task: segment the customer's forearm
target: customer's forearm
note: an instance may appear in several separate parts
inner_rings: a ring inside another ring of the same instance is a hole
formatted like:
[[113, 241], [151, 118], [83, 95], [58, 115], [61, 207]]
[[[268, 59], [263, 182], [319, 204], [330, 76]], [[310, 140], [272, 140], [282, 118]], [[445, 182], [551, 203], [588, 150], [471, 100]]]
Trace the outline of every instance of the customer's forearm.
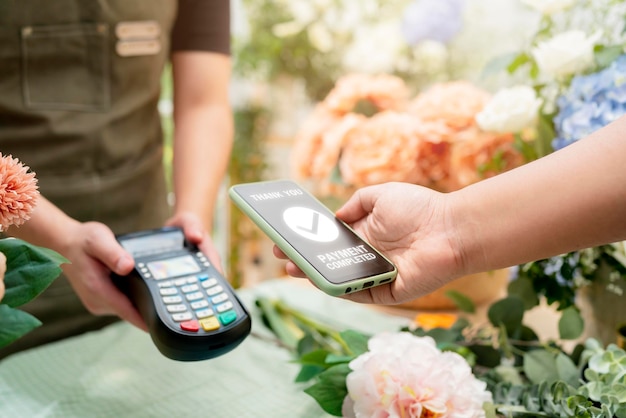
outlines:
[[514, 265], [574, 250], [626, 239], [626, 119], [622, 118], [594, 134], [544, 158], [493, 178], [478, 183], [450, 195], [453, 223], [457, 229], [461, 256], [468, 273]]

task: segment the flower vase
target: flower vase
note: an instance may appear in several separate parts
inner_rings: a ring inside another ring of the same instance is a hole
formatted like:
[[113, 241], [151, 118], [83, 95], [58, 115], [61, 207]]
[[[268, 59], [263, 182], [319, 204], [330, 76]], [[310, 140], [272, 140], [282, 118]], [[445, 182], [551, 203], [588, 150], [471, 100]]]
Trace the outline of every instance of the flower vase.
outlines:
[[449, 291], [455, 291], [460, 293], [472, 300], [475, 305], [481, 305], [506, 295], [506, 291], [510, 278], [510, 273], [508, 268], [472, 274], [465, 276], [447, 284], [435, 291], [429, 294], [405, 303], [395, 306], [406, 309], [425, 310], [455, 310], [456, 306], [453, 300], [445, 294]]
[[[584, 322], [583, 340], [589, 338], [594, 338], [606, 345], [613, 343], [618, 343], [618, 329], [626, 323], [626, 301], [621, 293], [621, 289], [612, 278], [615, 272], [607, 264], [601, 263], [590, 284], [579, 289], [576, 302], [581, 311]], [[624, 280], [621, 276], [620, 281]]]

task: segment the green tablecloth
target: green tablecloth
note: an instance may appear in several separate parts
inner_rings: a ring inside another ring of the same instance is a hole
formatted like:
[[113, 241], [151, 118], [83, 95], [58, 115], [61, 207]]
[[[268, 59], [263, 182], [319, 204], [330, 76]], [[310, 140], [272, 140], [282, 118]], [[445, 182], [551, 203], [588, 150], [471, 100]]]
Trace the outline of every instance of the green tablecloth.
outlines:
[[[177, 362], [163, 357], [152, 344], [148, 335], [125, 323], [118, 323], [101, 330], [14, 355], [0, 362], [0, 417], [61, 417], [65, 418], [82, 417], [211, 417], [222, 418], [327, 417], [311, 397], [302, 392], [303, 386], [293, 383], [299, 367], [291, 362], [290, 353], [278, 347], [268, 339], [251, 335], [236, 349], [218, 358], [200, 362]], [[253, 316], [253, 333], [268, 337], [272, 334], [263, 326], [253, 301], [259, 295], [279, 297], [293, 305], [314, 313], [320, 318], [345, 327], [370, 332], [398, 329], [407, 320], [377, 312], [368, 307], [328, 296], [298, 281], [279, 279], [263, 283], [253, 288], [240, 290], [238, 294]]]

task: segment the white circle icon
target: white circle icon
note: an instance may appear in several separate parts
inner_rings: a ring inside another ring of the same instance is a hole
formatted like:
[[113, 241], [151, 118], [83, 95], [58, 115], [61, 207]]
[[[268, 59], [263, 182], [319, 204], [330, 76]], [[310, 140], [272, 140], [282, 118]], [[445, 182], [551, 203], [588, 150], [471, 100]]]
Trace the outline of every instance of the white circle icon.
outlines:
[[303, 207], [290, 207], [283, 212], [283, 219], [289, 228], [301, 236], [308, 239], [319, 242], [330, 242], [335, 240], [339, 235], [339, 231], [333, 220], [321, 213], [312, 209]]

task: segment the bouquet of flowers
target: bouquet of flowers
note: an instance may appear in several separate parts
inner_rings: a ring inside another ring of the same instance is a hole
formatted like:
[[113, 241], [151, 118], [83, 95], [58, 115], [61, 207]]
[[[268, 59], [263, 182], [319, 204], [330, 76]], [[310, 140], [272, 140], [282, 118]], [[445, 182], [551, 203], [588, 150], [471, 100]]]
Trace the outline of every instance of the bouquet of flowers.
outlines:
[[[478, 122], [483, 129], [494, 131], [506, 130], [518, 136], [525, 134], [532, 139], [526, 142], [525, 153], [533, 159], [560, 149], [590, 134], [626, 114], [626, 57], [624, 53], [626, 45], [626, 3], [621, 1], [603, 0], [598, 1], [576, 0], [544, 1], [522, 0], [541, 14], [539, 28], [530, 39], [524, 50], [497, 62], [506, 64], [506, 70], [518, 79], [517, 86], [497, 92], [492, 103], [486, 105], [491, 108], [490, 114]], [[533, 262], [519, 266], [517, 277], [510, 290], [519, 294], [544, 296], [549, 304], [555, 303], [559, 310], [573, 308], [574, 314], [579, 314], [579, 290], [599, 280], [605, 281], [606, 290], [622, 296], [626, 269], [626, 255], [624, 243], [615, 243]], [[534, 108], [539, 123], [530, 135], [510, 123], [516, 113], [501, 103], [515, 103], [515, 98], [510, 92], [516, 89], [534, 90], [539, 105]], [[613, 314], [606, 325], [616, 328], [626, 317]], [[613, 341], [616, 329], [611, 329], [603, 342]], [[528, 303], [537, 304], [540, 298], [536, 297], [527, 297]], [[500, 104], [496, 103], [495, 97], [500, 97]]]
[[525, 162], [523, 155], [515, 146], [515, 136], [510, 132], [490, 132], [480, 128], [477, 121], [492, 96], [488, 92], [467, 81], [456, 81], [439, 83], [412, 98], [403, 79], [389, 74], [371, 75], [354, 73], [342, 77], [322, 102], [318, 104], [297, 135], [292, 154], [293, 173], [297, 179], [314, 179], [320, 195], [391, 181], [409, 182], [444, 191], [451, 191], [518, 166]]
[[488, 310], [488, 323], [473, 323], [461, 316], [450, 326], [447, 316], [430, 314], [425, 322], [417, 315], [415, 325], [370, 336], [353, 330], [342, 330], [317, 320], [314, 315], [294, 308], [280, 300], [258, 298], [257, 304], [267, 325], [276, 335], [282, 346], [290, 349], [301, 368], [295, 380], [308, 385], [304, 391], [315, 399], [323, 410], [334, 416], [357, 417], [584, 417], [610, 418], [626, 416], [626, 399], [623, 394], [626, 369], [626, 352], [614, 344], [604, 348], [593, 338], [567, 352], [554, 341], [540, 341], [534, 331], [522, 323], [524, 314], [524, 304], [518, 297], [508, 297], [494, 303]]
[[[35, 246], [21, 240], [12, 238], [1, 238], [0, 243], [0, 251], [4, 256], [4, 277], [0, 277], [0, 285], [4, 281], [4, 285], [0, 287], [0, 348], [7, 345], [39, 326], [41, 322], [31, 315], [16, 308], [35, 298], [61, 273], [60, 265], [68, 261], [58, 254], [48, 249]], [[12, 226], [18, 227], [28, 220], [35, 207], [39, 194], [35, 175], [17, 159], [0, 155], [0, 231], [5, 231]]]

